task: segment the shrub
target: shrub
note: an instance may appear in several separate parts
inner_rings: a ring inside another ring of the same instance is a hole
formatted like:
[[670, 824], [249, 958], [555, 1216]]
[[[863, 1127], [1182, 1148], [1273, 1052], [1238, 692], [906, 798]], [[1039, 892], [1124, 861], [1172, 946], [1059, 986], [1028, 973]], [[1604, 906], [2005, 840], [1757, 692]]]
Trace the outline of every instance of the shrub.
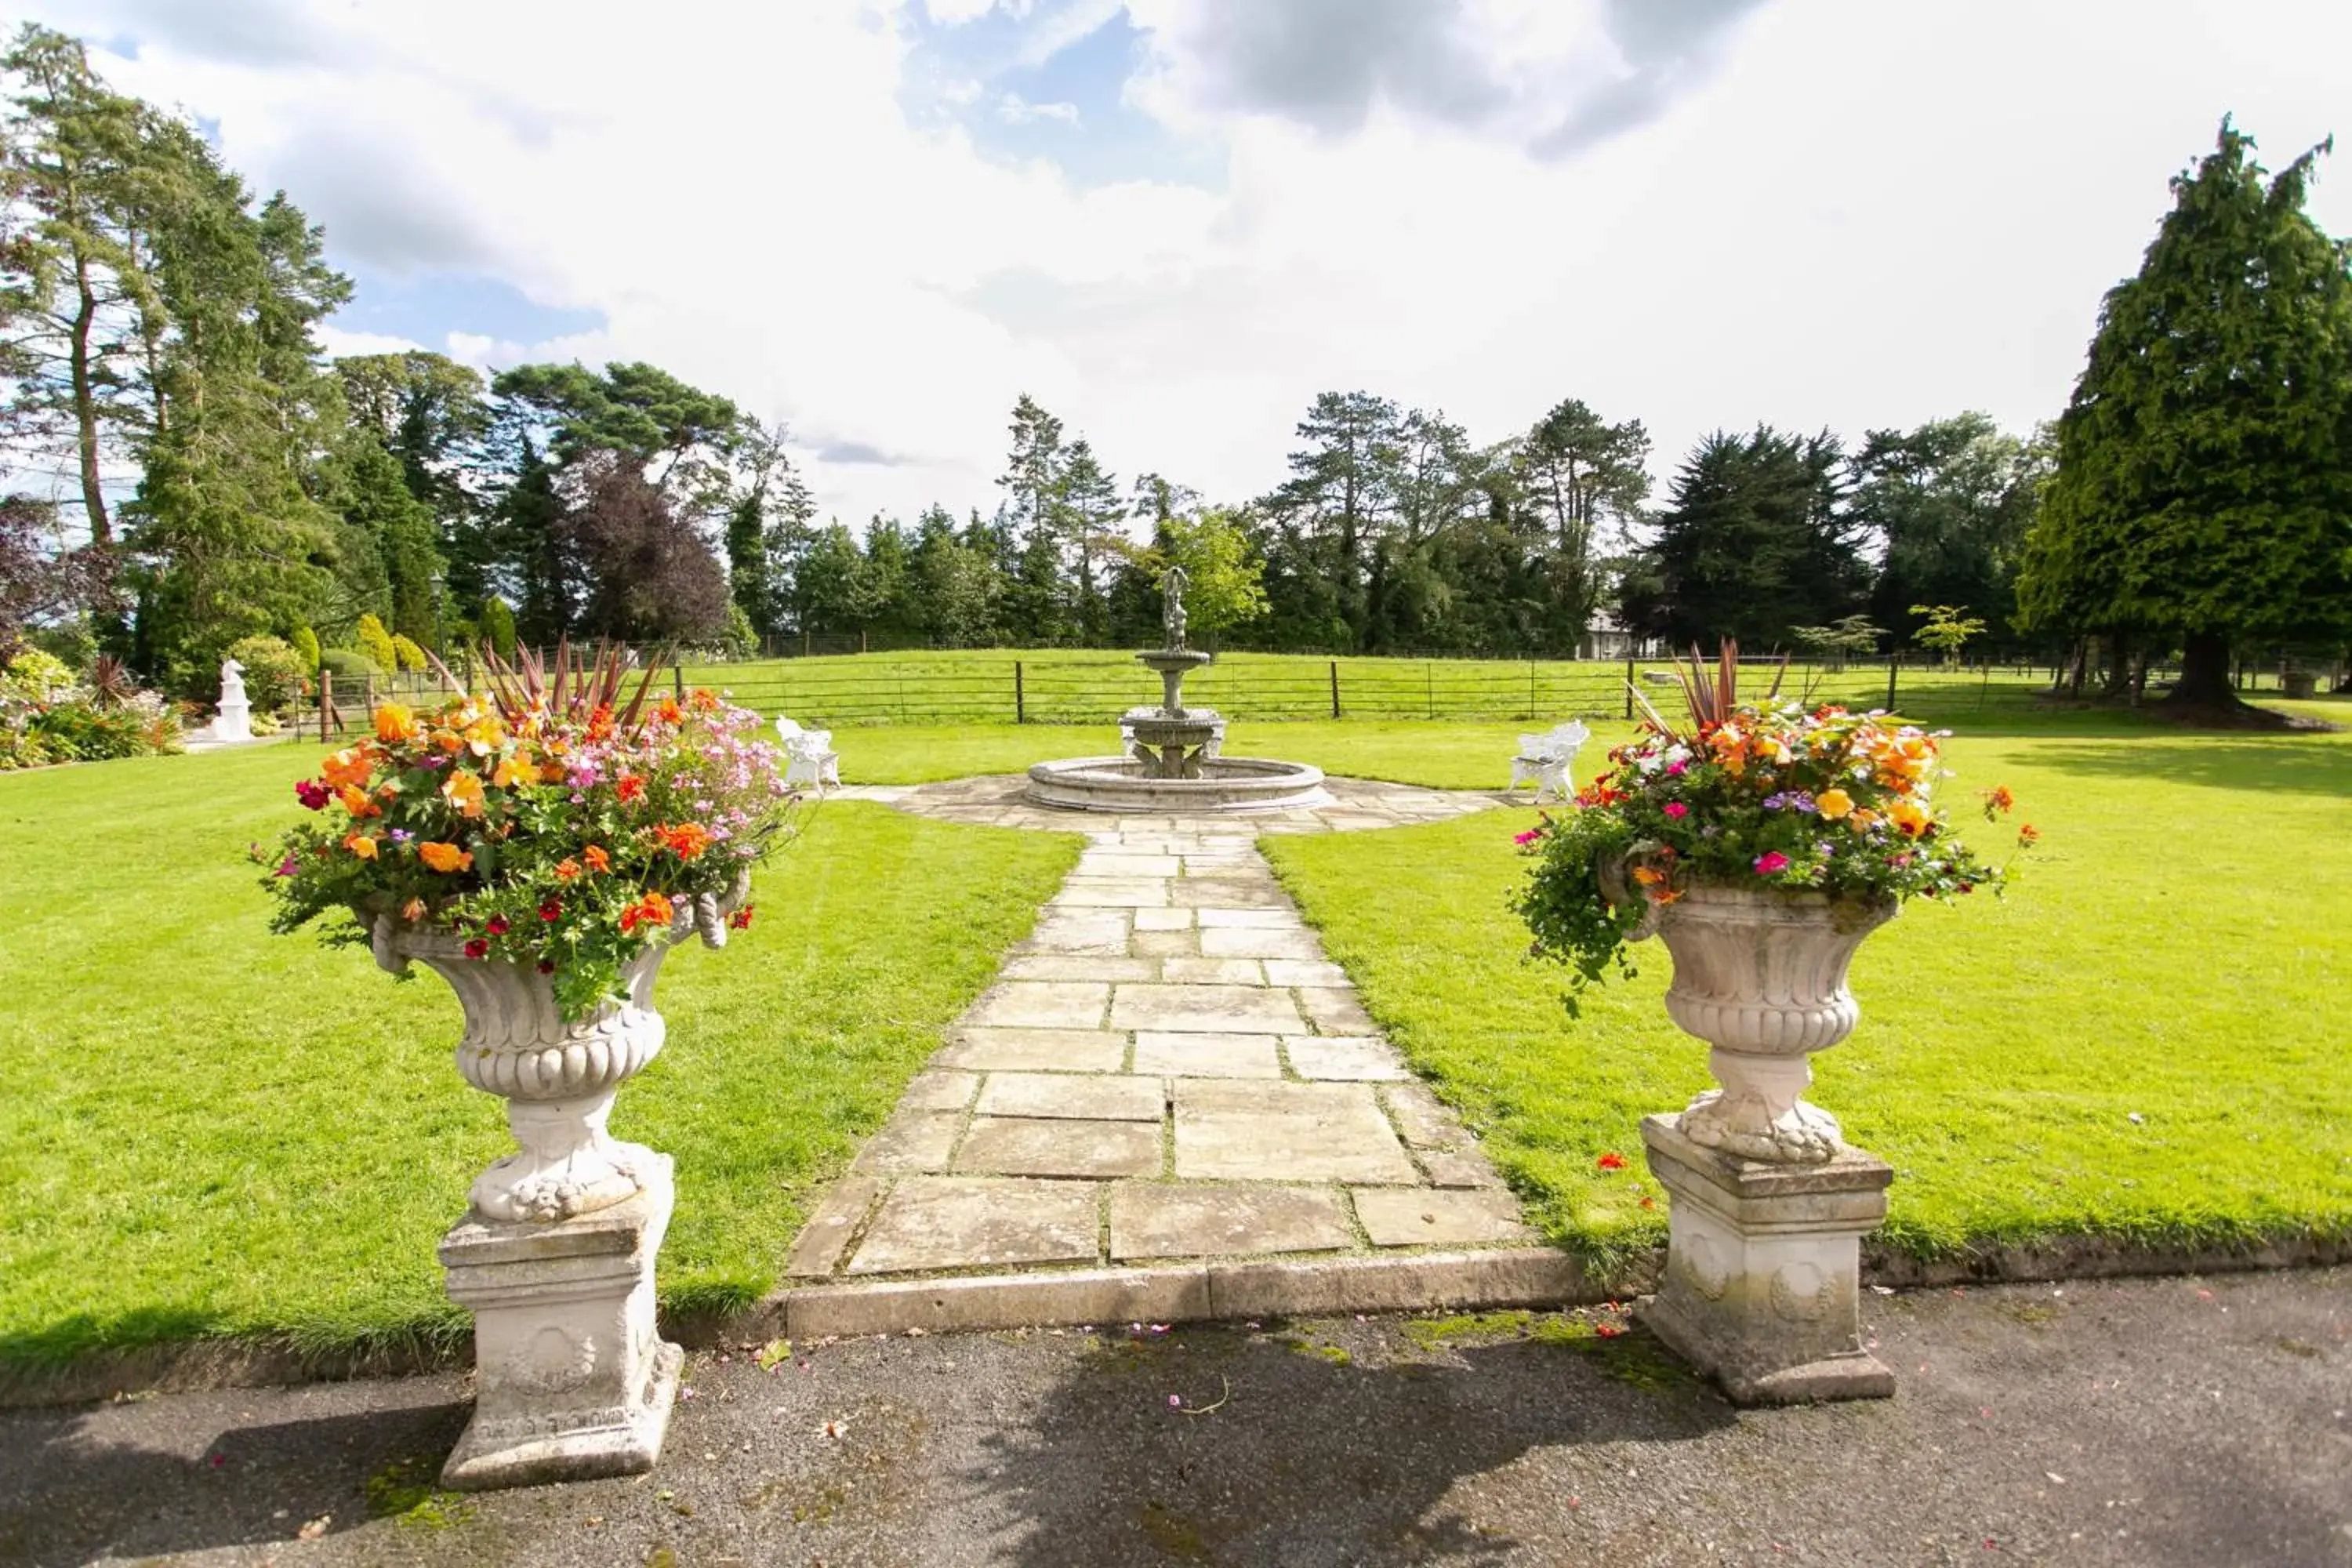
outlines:
[[321, 673], [332, 675], [336, 683], [349, 692], [362, 690], [368, 680], [381, 672], [364, 654], [348, 648], [328, 648], [321, 652]]
[[426, 659], [423, 649], [413, 640], [404, 635], [395, 635], [392, 639], [398, 669], [405, 671], [423, 671], [426, 667]]
[[101, 710], [86, 702], [61, 702], [35, 716], [29, 728], [45, 751], [59, 760], [98, 761], [147, 754], [157, 749], [147, 731], [151, 716], [134, 708]]
[[360, 617], [355, 635], [361, 649], [373, 663], [378, 672], [389, 673], [398, 668], [398, 658], [391, 637], [379, 618], [371, 613]]
[[248, 699], [253, 709], [265, 712], [281, 710], [299, 696], [307, 672], [301, 656], [294, 645], [275, 637], [257, 636], [238, 639], [226, 650], [226, 657], [242, 663]]
[[72, 671], [62, 660], [47, 653], [27, 647], [8, 660], [0, 678], [0, 689], [7, 695], [31, 703], [45, 704], [64, 699], [75, 684]]
[[480, 637], [502, 658], [512, 658], [518, 634], [512, 612], [502, 599], [493, 596], [485, 600], [478, 621]]
[[315, 675], [320, 668], [321, 646], [316, 632], [309, 626], [301, 626], [295, 628], [289, 640], [294, 650], [303, 662], [304, 673]]

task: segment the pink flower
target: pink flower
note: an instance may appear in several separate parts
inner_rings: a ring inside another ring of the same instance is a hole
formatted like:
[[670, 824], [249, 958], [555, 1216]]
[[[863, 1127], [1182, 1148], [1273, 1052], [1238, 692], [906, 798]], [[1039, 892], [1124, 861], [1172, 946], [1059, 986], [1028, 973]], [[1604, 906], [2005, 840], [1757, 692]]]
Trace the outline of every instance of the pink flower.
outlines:
[[294, 787], [299, 800], [306, 809], [316, 811], [323, 808], [333, 796], [331, 792], [322, 784], [308, 780], [297, 782]]
[[1689, 808], [1686, 804], [1677, 801], [1671, 801], [1664, 804], [1662, 809], [1668, 817], [1677, 820], [1681, 820], [1688, 816]]
[[1687, 762], [1677, 760], [1668, 763], [1664, 771], [1671, 776], [1682, 776], [1687, 772]]
[[1540, 827], [1528, 829], [1515, 836], [1514, 840], [1515, 844], [1524, 847], [1540, 838], [1542, 831]]
[[1770, 876], [1784, 870], [1790, 864], [1790, 858], [1783, 853], [1776, 850], [1768, 852], [1757, 858], [1753, 863], [1754, 871], [1760, 876]]

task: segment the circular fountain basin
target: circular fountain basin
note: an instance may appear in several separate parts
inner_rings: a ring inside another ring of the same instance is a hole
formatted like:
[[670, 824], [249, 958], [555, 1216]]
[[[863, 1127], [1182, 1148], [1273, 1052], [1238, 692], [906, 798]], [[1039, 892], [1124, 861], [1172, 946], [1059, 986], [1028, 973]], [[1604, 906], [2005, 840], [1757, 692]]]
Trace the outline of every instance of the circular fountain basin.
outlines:
[[1328, 805], [1322, 770], [1310, 765], [1263, 759], [1223, 757], [1202, 760], [1199, 779], [1168, 779], [1152, 776], [1140, 763], [1116, 755], [1044, 762], [1030, 767], [1024, 795], [1034, 803], [1068, 809], [1146, 815], [1231, 813]]

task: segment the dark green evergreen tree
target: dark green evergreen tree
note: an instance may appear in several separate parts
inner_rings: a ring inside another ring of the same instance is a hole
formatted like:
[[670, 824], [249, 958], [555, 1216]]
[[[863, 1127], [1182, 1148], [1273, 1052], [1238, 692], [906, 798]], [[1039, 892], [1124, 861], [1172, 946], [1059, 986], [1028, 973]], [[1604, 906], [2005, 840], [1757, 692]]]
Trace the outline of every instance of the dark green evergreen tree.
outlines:
[[2026, 549], [2019, 600], [2030, 625], [2060, 632], [2178, 641], [2185, 657], [2172, 701], [2199, 710], [2238, 706], [2229, 676], [2232, 647], [2306, 639], [2339, 645], [2352, 629], [2352, 277], [2346, 245], [2324, 234], [2305, 210], [2306, 189], [2323, 143], [2270, 178], [2253, 157], [2253, 142], [2223, 120], [2215, 150], [2171, 184], [2175, 201], [2136, 275], [2105, 296], [2085, 369], [2057, 426], [2057, 466]]

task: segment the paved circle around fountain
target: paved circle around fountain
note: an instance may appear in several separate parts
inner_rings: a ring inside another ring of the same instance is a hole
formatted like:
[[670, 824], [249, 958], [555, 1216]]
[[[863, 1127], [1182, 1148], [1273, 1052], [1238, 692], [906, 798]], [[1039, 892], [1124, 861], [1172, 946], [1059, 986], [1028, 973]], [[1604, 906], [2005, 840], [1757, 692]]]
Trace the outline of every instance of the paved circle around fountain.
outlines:
[[1327, 776], [1323, 784], [1330, 800], [1318, 805], [1243, 813], [1219, 812], [1193, 815], [1150, 809], [1120, 816], [1039, 805], [1024, 797], [1026, 775], [1003, 773], [916, 786], [855, 786], [827, 793], [834, 798], [876, 800], [924, 817], [972, 824], [1084, 833], [1144, 823], [1215, 822], [1226, 832], [1285, 834], [1377, 829], [1443, 821], [1507, 804], [1510, 797], [1499, 791], [1444, 791], [1372, 780]]

